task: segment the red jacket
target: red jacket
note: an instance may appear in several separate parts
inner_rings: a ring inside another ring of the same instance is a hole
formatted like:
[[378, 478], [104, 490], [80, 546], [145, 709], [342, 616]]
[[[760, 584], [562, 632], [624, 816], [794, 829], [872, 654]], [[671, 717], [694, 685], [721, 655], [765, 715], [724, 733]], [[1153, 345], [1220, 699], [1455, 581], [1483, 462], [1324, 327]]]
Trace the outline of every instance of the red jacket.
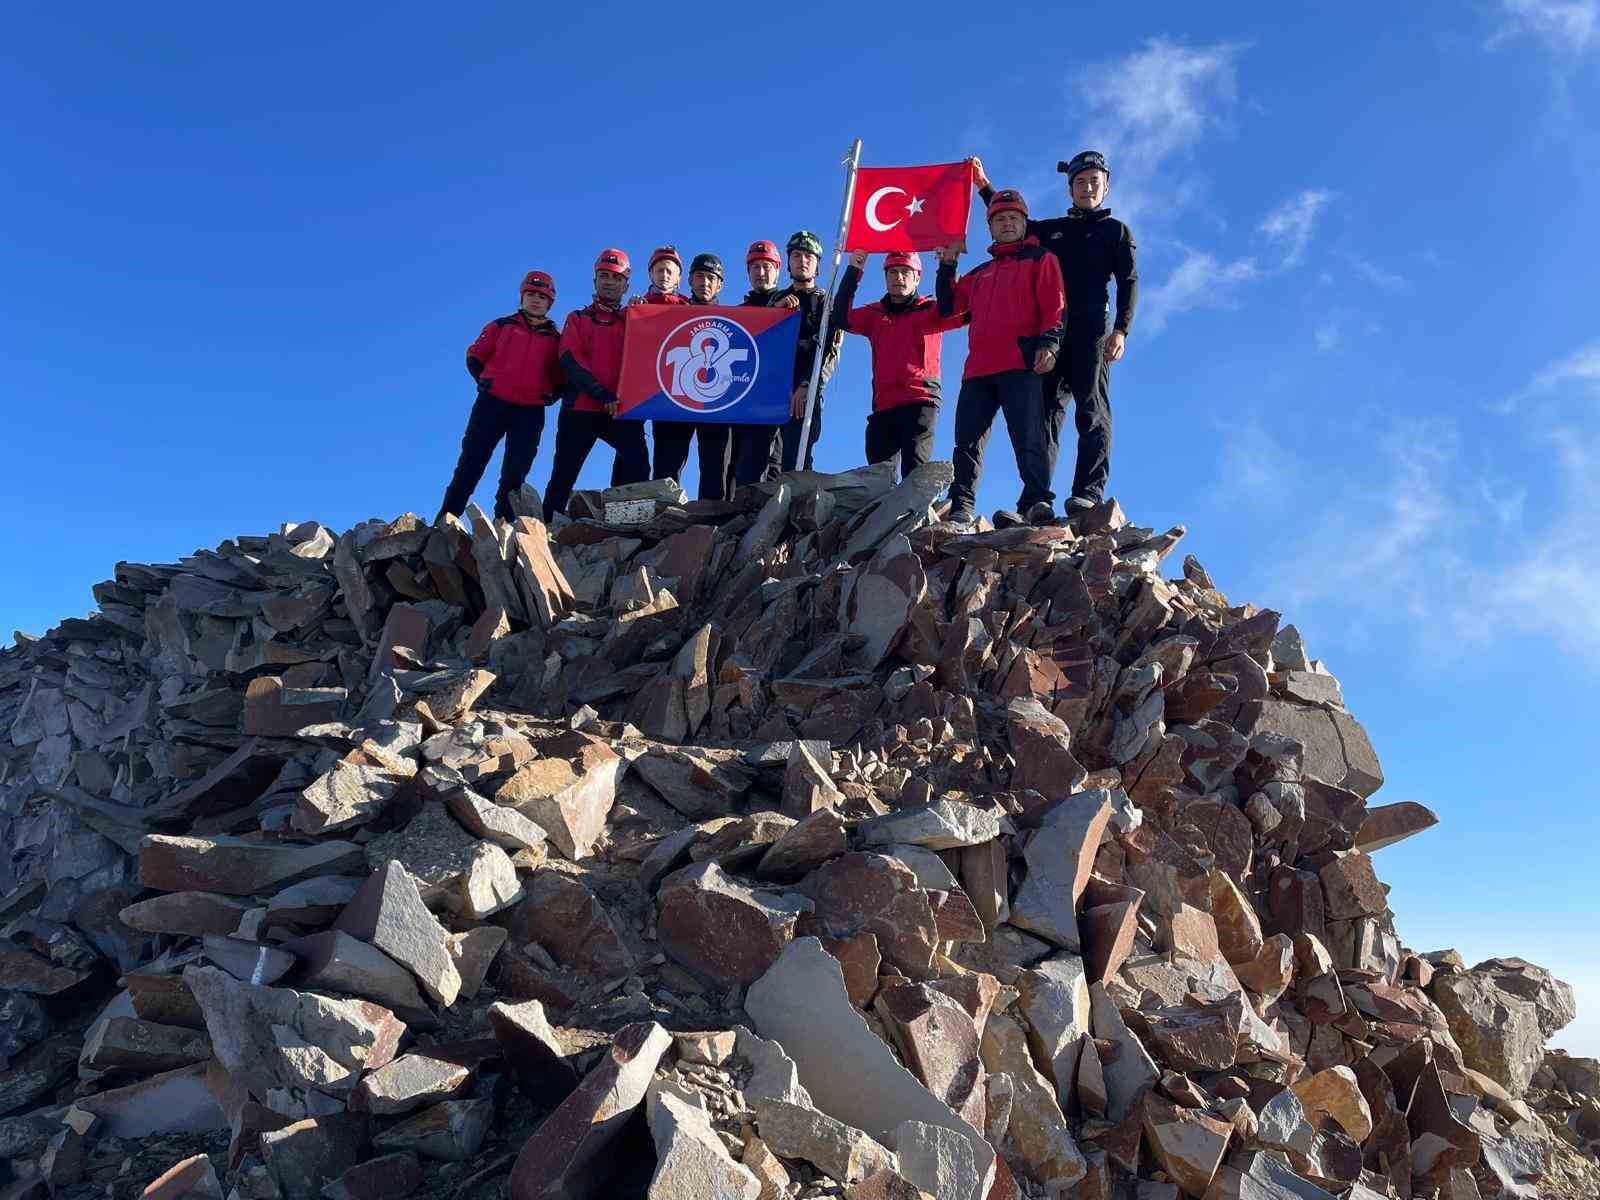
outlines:
[[468, 369], [478, 381], [480, 388], [496, 398], [513, 404], [542, 406], [551, 403], [560, 391], [562, 379], [559, 363], [560, 336], [555, 324], [547, 319], [534, 320], [519, 312], [492, 320], [466, 351]]
[[860, 307], [849, 307], [862, 273], [853, 266], [846, 269], [835, 302], [835, 319], [840, 329], [866, 337], [872, 350], [872, 404], [874, 412], [914, 404], [938, 404], [940, 399], [940, 353], [943, 332], [967, 323], [964, 315], [940, 315], [933, 297], [916, 296], [899, 305], [888, 298]]
[[1058, 350], [1061, 341], [1065, 291], [1059, 263], [1055, 256], [1042, 248], [1035, 237], [1011, 243], [996, 243], [990, 247], [991, 258], [956, 281], [954, 264], [940, 264], [936, 287], [941, 315], [970, 315], [969, 350], [962, 379], [1032, 368], [1034, 356], [1039, 349]]
[[566, 394], [573, 397], [573, 406], [577, 411], [603, 413], [607, 403], [615, 403], [623, 352], [624, 320], [620, 310], [593, 303], [568, 315], [560, 337], [561, 366], [567, 382]]
[[692, 303], [690, 297], [676, 292], [670, 293], [664, 293], [652, 287], [643, 294], [636, 296], [630, 301], [630, 306], [653, 304], [662, 305], [679, 305]]

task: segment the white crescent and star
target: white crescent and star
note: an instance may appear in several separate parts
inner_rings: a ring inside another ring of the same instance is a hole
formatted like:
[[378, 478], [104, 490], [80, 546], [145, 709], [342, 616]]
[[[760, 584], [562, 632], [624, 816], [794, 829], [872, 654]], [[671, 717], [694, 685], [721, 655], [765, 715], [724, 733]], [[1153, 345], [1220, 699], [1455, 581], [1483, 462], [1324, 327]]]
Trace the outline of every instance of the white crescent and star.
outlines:
[[921, 213], [925, 203], [923, 197], [912, 197], [906, 207], [905, 217], [886, 223], [882, 221], [878, 213], [878, 205], [890, 195], [907, 195], [906, 190], [893, 186], [881, 187], [871, 195], [866, 202], [864, 215], [868, 224], [874, 231], [883, 232], [891, 230], [904, 219]]

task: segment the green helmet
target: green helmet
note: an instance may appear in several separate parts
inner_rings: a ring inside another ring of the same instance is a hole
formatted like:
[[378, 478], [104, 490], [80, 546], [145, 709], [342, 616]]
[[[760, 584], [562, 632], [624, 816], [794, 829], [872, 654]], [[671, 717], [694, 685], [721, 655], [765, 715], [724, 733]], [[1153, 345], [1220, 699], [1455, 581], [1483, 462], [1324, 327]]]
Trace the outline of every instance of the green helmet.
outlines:
[[823, 253], [823, 248], [820, 239], [811, 231], [803, 229], [794, 233], [789, 239], [786, 246], [786, 252], [792, 252], [798, 250], [810, 252], [820, 259]]

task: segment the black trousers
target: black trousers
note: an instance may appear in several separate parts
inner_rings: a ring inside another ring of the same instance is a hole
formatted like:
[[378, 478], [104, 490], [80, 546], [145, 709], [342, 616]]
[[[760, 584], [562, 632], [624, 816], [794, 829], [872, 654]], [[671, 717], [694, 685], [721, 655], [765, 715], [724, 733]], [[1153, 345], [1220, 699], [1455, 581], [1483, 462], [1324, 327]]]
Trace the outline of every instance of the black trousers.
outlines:
[[955, 418], [954, 480], [949, 493], [954, 507], [973, 507], [985, 449], [996, 415], [1003, 412], [1023, 487], [1017, 509], [1023, 513], [1032, 504], [1050, 497], [1045, 425], [1039, 376], [1024, 368], [963, 380], [958, 399]]
[[901, 405], [873, 412], [868, 417], [865, 435], [865, 451], [867, 464], [898, 460], [902, 482], [914, 469], [931, 459], [938, 408], [933, 402]]
[[493, 509], [494, 517], [509, 520], [513, 517], [508, 498], [523, 485], [534, 461], [546, 420], [545, 406], [513, 404], [481, 391], [472, 406], [454, 472], [445, 492], [440, 512], [460, 516], [481, 479], [498, 443], [504, 438], [505, 446]]
[[[774, 458], [771, 475], [796, 470], [800, 462], [800, 436], [804, 416], [790, 420], [778, 427], [780, 434], [777, 444], [774, 448]], [[821, 435], [823, 420], [823, 394], [819, 387], [812, 415], [812, 421], [804, 456], [804, 470], [813, 470], [815, 447]]]
[[758, 483], [769, 477], [778, 454], [775, 447], [778, 442], [780, 426], [761, 424], [732, 425], [732, 468], [735, 487]]
[[1109, 475], [1112, 434], [1112, 419], [1109, 398], [1110, 367], [1102, 360], [1107, 331], [1103, 320], [1067, 321], [1061, 356], [1055, 371], [1042, 382], [1049, 476], [1053, 481], [1067, 405], [1072, 402], [1078, 441], [1071, 495], [1099, 502], [1103, 497]]
[[725, 424], [693, 422], [653, 421], [652, 426], [654, 457], [651, 477], [655, 479], [671, 478], [681, 484], [692, 440], [697, 442], [699, 474], [697, 498], [703, 500], [725, 500], [731, 498], [731, 482], [732, 426]]
[[564, 404], [558, 417], [552, 473], [544, 497], [545, 520], [549, 521], [554, 513], [564, 511], [583, 465], [598, 440], [615, 449], [612, 476], [612, 486], [645, 481], [649, 476], [649, 459], [643, 423], [635, 420], [620, 420], [601, 413], [582, 411]]

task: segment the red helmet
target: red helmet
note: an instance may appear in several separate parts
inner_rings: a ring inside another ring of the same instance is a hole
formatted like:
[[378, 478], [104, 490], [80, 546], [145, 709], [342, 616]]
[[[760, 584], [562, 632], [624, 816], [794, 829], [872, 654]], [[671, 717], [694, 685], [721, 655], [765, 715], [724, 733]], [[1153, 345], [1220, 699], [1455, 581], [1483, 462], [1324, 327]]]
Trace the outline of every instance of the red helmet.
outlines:
[[670, 261], [677, 265], [681, 274], [683, 267], [683, 263], [678, 251], [671, 245], [665, 245], [652, 250], [647, 266], [647, 270], [651, 269], [659, 261]]
[[885, 270], [894, 267], [908, 267], [920, 275], [922, 271], [922, 264], [920, 255], [915, 252], [896, 251], [886, 254], [884, 264]]
[[553, 303], [556, 296], [555, 284], [553, 278], [546, 272], [535, 270], [527, 273], [522, 280], [520, 292], [544, 295]]
[[782, 267], [782, 261], [777, 246], [771, 240], [759, 240], [752, 243], [747, 252], [746, 265], [756, 261], [768, 261], [777, 266]]
[[628, 256], [624, 251], [614, 248], [605, 248], [598, 256], [594, 267], [595, 271], [607, 271], [625, 276], [631, 275], [631, 266]]
[[1021, 193], [1013, 189], [1002, 189], [994, 193], [987, 206], [986, 219], [991, 219], [999, 213], [1009, 211], [1019, 212], [1025, 219], [1028, 215], [1027, 204]]

